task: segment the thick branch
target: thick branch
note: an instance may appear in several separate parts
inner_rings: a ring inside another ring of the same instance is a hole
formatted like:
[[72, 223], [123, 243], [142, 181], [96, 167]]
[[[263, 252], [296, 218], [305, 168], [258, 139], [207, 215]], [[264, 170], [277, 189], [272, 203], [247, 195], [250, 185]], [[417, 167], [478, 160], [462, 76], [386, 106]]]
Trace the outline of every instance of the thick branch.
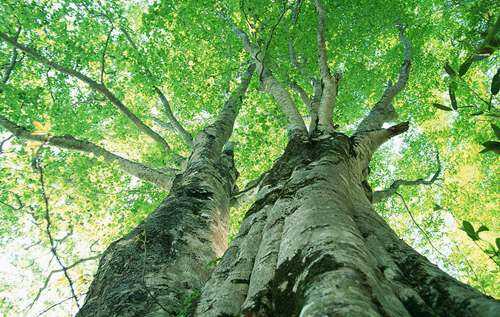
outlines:
[[42, 143], [47, 141], [47, 144], [62, 148], [80, 151], [93, 154], [97, 157], [102, 157], [108, 162], [118, 164], [122, 170], [141, 179], [155, 184], [165, 189], [169, 189], [174, 176], [173, 172], [160, 171], [136, 162], [131, 161], [110, 152], [99, 146], [84, 140], [80, 140], [68, 135], [60, 136], [37, 135], [30, 133], [27, 129], [16, 124], [4, 117], [0, 115], [0, 125], [7, 129], [17, 137]]
[[214, 123], [204, 128], [202, 132], [197, 137], [194, 143], [193, 151], [191, 159], [194, 160], [201, 156], [205, 157], [210, 155], [219, 156], [224, 146], [229, 139], [232, 133], [235, 121], [240, 109], [251, 79], [255, 69], [255, 64], [251, 63], [241, 77], [240, 85], [232, 92], [219, 113]]
[[0, 31], [0, 38], [2, 39], [16, 48], [24, 52], [39, 62], [60, 72], [78, 79], [84, 82], [92, 89], [102, 94], [123, 114], [132, 121], [134, 125], [161, 145], [164, 150], [170, 151], [170, 147], [166, 141], [158, 134], [145, 124], [122, 103], [106, 86], [95, 81], [89, 77], [75, 70], [63, 66], [43, 56], [33, 49], [21, 44], [14, 38], [10, 37], [4, 33]]
[[375, 105], [367, 116], [362, 121], [358, 126], [357, 132], [380, 129], [385, 122], [392, 120], [396, 118], [396, 113], [392, 103], [394, 98], [406, 85], [409, 77], [411, 65], [411, 44], [408, 39], [404, 34], [404, 28], [399, 25], [400, 32], [399, 36], [404, 48], [404, 58], [402, 66], [401, 66], [398, 79], [394, 86], [390, 80], [380, 100]]
[[372, 157], [375, 152], [380, 146], [391, 138], [407, 131], [409, 127], [409, 122], [404, 122], [399, 124], [392, 126], [386, 129], [379, 129], [368, 131], [358, 132], [352, 136], [353, 141], [354, 145], [354, 150], [356, 153], [359, 161], [361, 165], [361, 170], [365, 169], [368, 165]]
[[222, 13], [221, 17], [229, 23], [233, 31], [242, 41], [244, 48], [251, 56], [256, 64], [258, 73], [261, 74], [261, 79], [264, 89], [273, 96], [273, 97], [280, 106], [287, 118], [288, 122], [288, 130], [290, 135], [301, 134], [306, 134], [307, 132], [303, 119], [299, 113], [295, 104], [290, 94], [275, 78], [272, 73], [264, 64], [261, 57], [261, 53], [260, 49], [252, 44], [249, 39], [247, 34], [235, 25], [231, 18]]
[[318, 56], [318, 60], [320, 72], [322, 78], [325, 83], [331, 80], [331, 75], [330, 70], [328, 66], [328, 60], [326, 47], [325, 40], [325, 11], [323, 6], [320, 0], [315, 0], [315, 5], [318, 17], [316, 39], [317, 37]]
[[341, 74], [337, 73], [332, 77], [328, 63], [328, 59], [325, 40], [325, 20], [326, 20], [324, 8], [320, 0], [315, 0], [315, 5], [318, 17], [317, 30], [318, 61], [321, 77], [324, 85], [321, 99], [318, 110], [318, 124], [322, 129], [333, 130], [334, 128], [332, 120], [334, 107], [336, 102], [336, 97], [338, 93], [338, 84], [341, 78]]
[[373, 192], [373, 203], [376, 203], [386, 199], [395, 194], [396, 194], [400, 186], [409, 186], [428, 185], [432, 185], [438, 178], [441, 172], [442, 168], [438, 153], [436, 157], [437, 163], [437, 169], [430, 179], [427, 180], [422, 178], [417, 179], [413, 180], [397, 180], [393, 182], [389, 188], [382, 190]]

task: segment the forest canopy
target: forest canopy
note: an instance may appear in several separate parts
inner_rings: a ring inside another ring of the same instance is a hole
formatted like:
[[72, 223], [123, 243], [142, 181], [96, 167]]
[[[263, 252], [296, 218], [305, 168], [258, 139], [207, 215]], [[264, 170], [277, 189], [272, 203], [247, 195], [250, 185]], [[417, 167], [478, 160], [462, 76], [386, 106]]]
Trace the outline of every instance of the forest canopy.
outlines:
[[[215, 119], [233, 90], [237, 90], [251, 59], [234, 28], [243, 29], [260, 50], [261, 62], [271, 68], [275, 79], [285, 87], [308, 125], [307, 99], [314, 95], [315, 80], [320, 74], [317, 65], [316, 10], [311, 1], [292, 0], [214, 1], [130, 1], [2, 0], [0, 4], [0, 261], [0, 314], [7, 316], [73, 316], [82, 304], [103, 250], [146, 218], [168, 195], [170, 183], [157, 175], [173, 177], [182, 171], [197, 134]], [[392, 102], [400, 117], [393, 123], [409, 121], [409, 130], [385, 143], [371, 160], [368, 182], [373, 190], [376, 210], [405, 241], [450, 275], [493, 297], [499, 298], [500, 235], [498, 186], [500, 141], [498, 98], [500, 84], [498, 47], [500, 43], [498, 2], [485, 0], [467, 1], [341, 1], [325, 0], [325, 45], [329, 57], [327, 65], [339, 78], [333, 118], [334, 126], [350, 136], [387, 87], [397, 82], [405, 49], [400, 40], [401, 30], [411, 43], [411, 74], [406, 86]], [[236, 195], [230, 211], [229, 242], [236, 236], [239, 226], [254, 197], [244, 194], [278, 159], [287, 144], [287, 116], [261, 83], [264, 73], [255, 72], [252, 78], [230, 138], [238, 175], [236, 183], [241, 195]]]

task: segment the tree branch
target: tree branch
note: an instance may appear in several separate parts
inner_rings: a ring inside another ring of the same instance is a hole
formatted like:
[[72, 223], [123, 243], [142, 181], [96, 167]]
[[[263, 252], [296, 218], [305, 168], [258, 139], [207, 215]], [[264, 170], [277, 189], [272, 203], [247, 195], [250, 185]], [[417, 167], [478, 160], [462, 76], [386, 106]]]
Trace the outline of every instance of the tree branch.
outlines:
[[333, 77], [328, 66], [328, 60], [325, 39], [325, 20], [326, 20], [324, 8], [320, 0], [315, 0], [315, 5], [318, 18], [317, 28], [317, 32], [318, 62], [321, 76], [324, 86], [321, 99], [318, 110], [318, 125], [323, 129], [330, 130], [330, 131], [334, 130], [333, 120], [333, 110], [335, 106], [337, 93], [338, 93], [338, 84], [341, 78], [341, 74], [337, 73]]
[[381, 98], [374, 106], [370, 112], [361, 122], [358, 126], [356, 133], [369, 130], [380, 129], [385, 122], [395, 119], [397, 116], [394, 108], [392, 104], [393, 99], [399, 92], [405, 88], [409, 77], [411, 65], [411, 44], [407, 37], [404, 34], [404, 27], [401, 25], [397, 25], [400, 31], [399, 35], [400, 41], [403, 45], [404, 53], [403, 63], [400, 69], [398, 80], [394, 86], [390, 80], [389, 80], [386, 88]]
[[111, 27], [108, 33], [104, 47], [102, 52], [101, 61], [100, 79], [100, 83], [104, 85], [105, 64], [105, 62], [107, 50], [111, 36], [112, 33], [114, 29], [115, 28]]
[[369, 131], [357, 132], [351, 137], [354, 146], [354, 150], [361, 165], [363, 169], [367, 167], [372, 157], [375, 152], [380, 146], [391, 138], [407, 131], [409, 127], [409, 122], [402, 122], [402, 123], [392, 126], [386, 129], [378, 129]]
[[[78, 298], [75, 292], [74, 283], [70, 276], [69, 277], [68, 269], [63, 263], [57, 251], [57, 244], [55, 240], [52, 235], [51, 228], [52, 225], [50, 216], [49, 201], [45, 188], [43, 168], [37, 157], [34, 158], [35, 166], [39, 174], [39, 178], [42, 196], [44, 204], [44, 217], [46, 221], [46, 225], [45, 232], [49, 240], [50, 246], [50, 250], [53, 255], [61, 268], [60, 271], [62, 271], [68, 283], [70, 290], [72, 296], [79, 310], [80, 308]], [[37, 295], [37, 299], [38, 298], [41, 292]], [[34, 301], [32, 305], [36, 302]]]
[[77, 78], [88, 85], [92, 89], [102, 94], [123, 114], [132, 121], [133, 124], [143, 132], [160, 144], [165, 151], [170, 151], [170, 147], [166, 141], [158, 134], [145, 124], [120, 101], [106, 86], [97, 82], [80, 72], [63, 66], [43, 56], [35, 50], [20, 43], [15, 39], [0, 31], [0, 38], [11, 45], [27, 54], [37, 61], [64, 74]]
[[311, 100], [308, 95], [306, 91], [296, 82], [295, 81], [291, 81], [289, 85], [290, 85], [290, 88], [296, 92], [300, 97], [302, 101], [307, 108], [310, 114], [311, 114], [312, 109], [311, 108]]
[[[161, 89], [153, 84], [153, 89], [158, 96], [163, 107], [165, 114], [175, 130], [181, 138], [185, 141], [187, 145], [192, 146], [193, 139], [191, 134], [186, 130], [174, 115], [168, 99]], [[129, 33], [126, 29], [126, 27], [121, 27], [120, 29], [125, 36], [127, 40], [132, 47], [143, 61], [147, 60], [141, 53], [138, 46], [132, 38]], [[150, 77], [154, 77], [152, 73], [147, 66], [141, 65], [145, 73]]]
[[233, 31], [241, 40], [246, 51], [250, 54], [256, 65], [258, 73], [261, 74], [260, 78], [265, 91], [272, 95], [281, 108], [288, 120], [288, 131], [290, 136], [297, 135], [304, 135], [308, 133], [303, 120], [290, 94], [275, 78], [270, 70], [265, 67], [261, 57], [261, 53], [260, 49], [251, 43], [247, 34], [236, 26], [230, 17], [229, 17], [224, 13], [220, 13], [220, 15], [231, 27]]
[[323, 6], [320, 0], [315, 0], [315, 5], [317, 13], [318, 18], [317, 25], [317, 29], [316, 36], [317, 40], [318, 56], [318, 61], [321, 75], [322, 79], [325, 83], [331, 80], [331, 75], [330, 70], [328, 66], [328, 60], [325, 39], [325, 11]]
[[388, 198], [393, 195], [396, 194], [400, 186], [409, 186], [428, 185], [432, 185], [438, 178], [441, 173], [442, 169], [440, 158], [438, 152], [436, 155], [437, 165], [437, 169], [430, 179], [427, 180], [423, 178], [412, 180], [397, 180], [392, 183], [389, 187], [383, 190], [373, 192], [373, 203], [377, 203]]
[[0, 154], [4, 153], [3, 152], [3, 148], [4, 144], [10, 140], [10, 139], [14, 137], [15, 136], [11, 134], [11, 135], [6, 138], [0, 142]]
[[[0, 88], [0, 94], [3, 90], [2, 86], [4, 86], [8, 81], [11, 75], [11, 74], [14, 69], [17, 62], [17, 59], [18, 51], [16, 47], [13, 47], [12, 52], [11, 58], [7, 66], [3, 75]], [[21, 31], [21, 28], [18, 28], [18, 30], [14, 38], [17, 41]]]
[[191, 159], [195, 160], [199, 157], [215, 156], [219, 156], [224, 146], [229, 139], [233, 131], [234, 123], [242, 104], [243, 100], [256, 67], [254, 63], [250, 63], [245, 72], [242, 74], [240, 84], [231, 94], [224, 104], [223, 108], [219, 113], [214, 123], [204, 128], [202, 132], [196, 137], [193, 148]]
[[62, 148], [84, 152], [93, 154], [97, 157], [102, 157], [108, 162], [117, 164], [124, 171], [143, 180], [153, 183], [165, 189], [169, 189], [175, 174], [174, 170], [166, 171], [154, 169], [145, 165], [126, 159], [110, 152], [99, 146], [87, 141], [77, 139], [70, 135], [58, 136], [38, 135], [30, 133], [26, 128], [19, 126], [6, 118], [0, 115], [0, 125], [7, 129], [17, 137], [42, 143], [46, 142], [50, 145]]

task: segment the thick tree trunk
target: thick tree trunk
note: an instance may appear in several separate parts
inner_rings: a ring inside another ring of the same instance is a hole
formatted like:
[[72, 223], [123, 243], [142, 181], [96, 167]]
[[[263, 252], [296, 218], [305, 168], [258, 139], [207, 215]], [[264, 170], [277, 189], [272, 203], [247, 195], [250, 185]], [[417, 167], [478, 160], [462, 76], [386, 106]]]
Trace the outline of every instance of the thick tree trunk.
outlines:
[[183, 309], [183, 302], [189, 297], [199, 291], [209, 276], [211, 269], [210, 263], [224, 252], [227, 245], [227, 228], [228, 206], [236, 175], [231, 153], [225, 153], [215, 161], [198, 157], [189, 161], [186, 171], [175, 180], [170, 194], [165, 200], [148, 218], [125, 237], [113, 243], [104, 254], [84, 305], [77, 316], [174, 316]]
[[237, 175], [233, 160], [232, 147], [227, 142], [232, 134], [233, 126], [252, 76], [255, 67], [252, 63], [243, 74], [238, 88], [234, 90], [224, 105], [215, 122], [199, 133], [193, 143], [193, 148], [184, 172], [175, 178], [170, 194], [158, 208], [126, 236], [111, 244], [101, 258], [97, 272], [92, 283], [84, 305], [76, 316], [175, 316], [189, 309], [191, 299], [195, 298], [210, 275], [215, 260], [223, 254], [227, 247], [227, 231], [229, 202], [232, 195]]
[[468, 286], [457, 281], [442, 271], [402, 241], [373, 209], [364, 185], [366, 162], [365, 147], [361, 147], [355, 140], [339, 133], [322, 135], [310, 141], [295, 139], [290, 142], [284, 154], [265, 177], [261, 184], [257, 199], [246, 215], [239, 232], [204, 288], [195, 316], [321, 316], [495, 316], [500, 310], [499, 303]]

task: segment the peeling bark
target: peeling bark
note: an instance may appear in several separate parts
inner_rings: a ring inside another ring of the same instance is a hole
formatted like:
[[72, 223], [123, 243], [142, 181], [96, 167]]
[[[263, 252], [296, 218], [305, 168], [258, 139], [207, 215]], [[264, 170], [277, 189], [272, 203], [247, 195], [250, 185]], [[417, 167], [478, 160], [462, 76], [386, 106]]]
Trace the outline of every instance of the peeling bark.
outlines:
[[387, 224], [377, 215], [365, 193], [364, 185], [365, 173], [360, 162], [360, 155], [351, 139], [340, 133], [329, 133], [307, 141], [297, 138], [291, 140], [285, 152], [263, 179], [255, 202], [247, 213], [240, 230], [204, 288], [194, 316], [430, 316], [493, 316], [500, 307], [499, 303], [468, 286], [457, 281], [439, 269], [397, 237]]

